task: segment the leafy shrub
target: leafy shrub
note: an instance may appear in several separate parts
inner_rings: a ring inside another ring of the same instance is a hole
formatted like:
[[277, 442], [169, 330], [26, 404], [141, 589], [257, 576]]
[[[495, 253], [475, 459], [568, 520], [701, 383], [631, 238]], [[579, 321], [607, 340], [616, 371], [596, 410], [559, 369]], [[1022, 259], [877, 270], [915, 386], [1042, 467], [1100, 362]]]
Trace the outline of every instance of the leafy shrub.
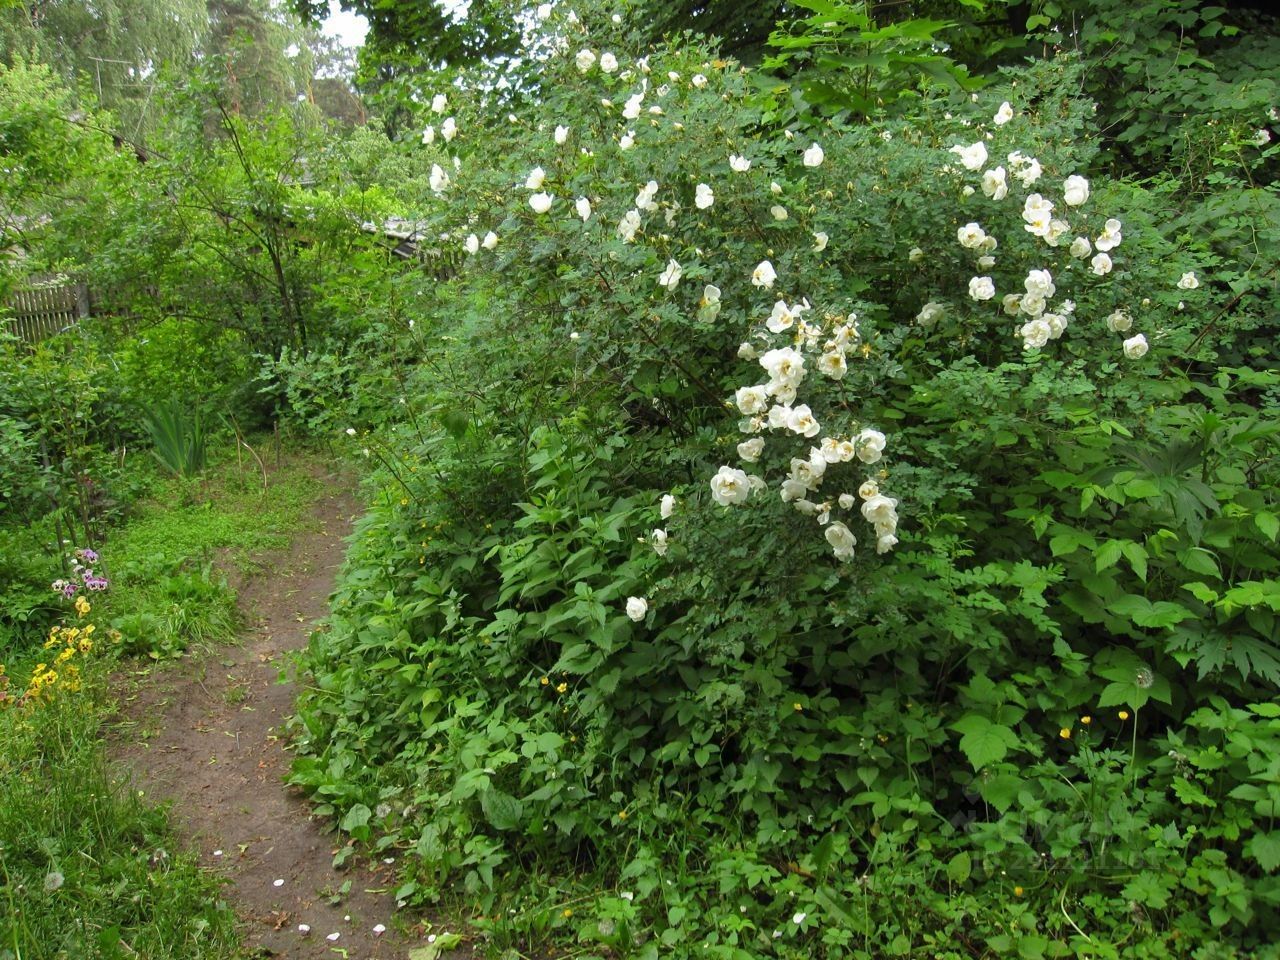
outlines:
[[[1258, 412], [1276, 389], [1261, 328], [1272, 291], [1240, 298], [1204, 266], [1226, 256], [1162, 224], [1162, 190], [1079, 177], [1095, 159], [1078, 66], [1059, 61], [1018, 72], [980, 101], [926, 99], [910, 117], [870, 126], [762, 133], [745, 74], [692, 41], [607, 73], [570, 24], [537, 119], [490, 125], [461, 106], [456, 165], [438, 140], [424, 149], [438, 198], [422, 200], [425, 220], [468, 252], [471, 264], [413, 329], [421, 358], [405, 424], [359, 440], [384, 466], [344, 574], [329, 630], [312, 637], [294, 777], [355, 840], [411, 850], [399, 899], [432, 899], [459, 877], [497, 943], [548, 938], [641, 957], [696, 948], [705, 956], [975, 954], [1180, 956], [1186, 943], [1223, 956], [1255, 948], [1276, 919], [1267, 785], [1268, 732], [1235, 748], [1250, 758], [1197, 781], [1209, 801], [1244, 787], [1231, 829], [1180, 831], [1200, 801], [1177, 743], [1214, 746], [1217, 733], [1196, 707], [1215, 695], [1249, 729], [1274, 693], [1275, 433]], [[538, 877], [539, 896], [510, 894], [512, 877]]]

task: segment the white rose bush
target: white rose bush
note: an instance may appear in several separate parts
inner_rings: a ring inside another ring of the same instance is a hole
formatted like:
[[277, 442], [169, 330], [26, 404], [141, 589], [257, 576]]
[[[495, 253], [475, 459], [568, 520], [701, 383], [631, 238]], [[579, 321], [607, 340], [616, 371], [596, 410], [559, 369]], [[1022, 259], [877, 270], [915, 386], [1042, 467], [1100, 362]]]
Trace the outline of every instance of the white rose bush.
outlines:
[[[1134, 744], [1135, 715], [1173, 722], [1173, 671], [1198, 662], [1197, 630], [1237, 615], [1211, 598], [1226, 595], [1203, 558], [1225, 488], [1195, 478], [1166, 437], [1213, 427], [1180, 406], [1186, 370], [1238, 351], [1205, 250], [1166, 227], [1151, 191], [1098, 174], [1087, 104], [1074, 99], [1070, 68], [1030, 70], [971, 99], [927, 91], [902, 119], [846, 124], [811, 115], [783, 123], [740, 66], [693, 42], [629, 56], [622, 29], [571, 21], [554, 8], [540, 104], [506, 103], [484, 84], [449, 89], [455, 136], [425, 141], [429, 97], [406, 148], [420, 179], [405, 186], [421, 235], [461, 258], [450, 274], [406, 279], [423, 318], [405, 337], [419, 353], [405, 377], [424, 387], [420, 416], [399, 435], [408, 452], [351, 562], [370, 572], [338, 593], [342, 624], [314, 641], [310, 667], [323, 676], [301, 711], [309, 743], [294, 780], [315, 790], [334, 786], [330, 764], [370, 752], [330, 691], [341, 686], [384, 721], [385, 751], [342, 803], [407, 805], [385, 828], [411, 853], [410, 896], [428, 898], [458, 877], [487, 914], [552, 925], [619, 955], [696, 944], [708, 956], [834, 956], [921, 953], [960, 937], [1008, 938], [1008, 911], [1027, 890], [1026, 955], [1048, 955], [1031, 937], [1083, 945], [1061, 906], [1092, 890], [1097, 915], [1119, 924], [1144, 892], [1077, 860], [1088, 796], [1157, 822], [1176, 768]], [[502, 873], [572, 857], [597, 864], [605, 881], [553, 913], [504, 899]], [[1131, 878], [1153, 851], [1113, 839]], [[408, 559], [391, 574], [375, 561], [389, 541]], [[1270, 516], [1265, 498], [1242, 496], [1239, 516]], [[389, 623], [376, 657], [356, 639]], [[1206, 572], [1183, 580], [1180, 556]]]

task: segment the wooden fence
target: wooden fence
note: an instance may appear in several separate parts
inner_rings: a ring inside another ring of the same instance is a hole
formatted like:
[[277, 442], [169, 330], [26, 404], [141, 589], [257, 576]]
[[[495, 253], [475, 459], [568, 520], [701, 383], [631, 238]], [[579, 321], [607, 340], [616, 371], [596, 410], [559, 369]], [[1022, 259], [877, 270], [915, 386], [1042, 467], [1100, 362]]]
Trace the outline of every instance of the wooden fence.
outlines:
[[0, 321], [5, 330], [32, 344], [37, 343], [72, 326], [90, 315], [90, 298], [87, 286], [79, 283], [50, 281], [34, 283], [30, 286], [13, 291], [5, 304], [5, 312], [13, 315]]

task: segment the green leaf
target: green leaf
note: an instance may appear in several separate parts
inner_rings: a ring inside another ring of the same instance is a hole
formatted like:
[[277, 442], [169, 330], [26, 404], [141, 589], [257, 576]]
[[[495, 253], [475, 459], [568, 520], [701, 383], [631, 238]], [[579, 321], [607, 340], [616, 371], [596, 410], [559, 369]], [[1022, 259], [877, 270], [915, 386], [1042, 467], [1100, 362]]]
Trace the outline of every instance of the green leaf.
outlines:
[[1245, 854], [1253, 858], [1267, 873], [1273, 873], [1280, 868], [1280, 831], [1273, 831], [1266, 833], [1256, 833], [1246, 844], [1244, 848]]
[[961, 884], [968, 880], [972, 871], [972, 858], [968, 852], [962, 851], [954, 856], [947, 864], [946, 870], [948, 878], [952, 883]]
[[433, 941], [424, 946], [410, 949], [408, 953], [408, 960], [439, 960], [443, 953], [459, 946], [462, 942], [462, 935], [455, 933], [443, 933], [436, 935]]
[[363, 804], [356, 804], [347, 811], [340, 823], [340, 828], [344, 831], [349, 833], [367, 825], [372, 815], [371, 809]]
[[491, 825], [500, 830], [514, 830], [520, 823], [523, 813], [523, 804], [519, 799], [494, 788], [490, 788], [481, 794], [481, 805], [483, 813]]
[[976, 770], [1000, 761], [1005, 757], [1010, 749], [1018, 745], [1018, 739], [1014, 731], [1005, 726], [993, 723], [987, 718], [979, 714], [969, 714], [952, 724], [952, 728], [961, 733], [960, 748], [964, 753]]
[[1255, 524], [1262, 533], [1271, 540], [1275, 541], [1280, 533], [1280, 519], [1275, 514], [1265, 511], [1260, 511], [1254, 517]]

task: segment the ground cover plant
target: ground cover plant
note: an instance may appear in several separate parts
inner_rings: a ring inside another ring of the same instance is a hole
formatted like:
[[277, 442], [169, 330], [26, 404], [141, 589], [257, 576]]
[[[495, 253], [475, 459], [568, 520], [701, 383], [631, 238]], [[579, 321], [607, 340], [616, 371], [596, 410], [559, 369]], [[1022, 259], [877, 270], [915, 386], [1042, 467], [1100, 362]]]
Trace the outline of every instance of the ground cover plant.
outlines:
[[1082, 66], [1067, 57], [1004, 74], [975, 97], [934, 89], [873, 124], [796, 118], [787, 127], [765, 125], [751, 74], [693, 39], [633, 57], [607, 22], [565, 18], [549, 36], [543, 101], [508, 117], [458, 88], [424, 92], [420, 166], [431, 173], [417, 213], [468, 256], [468, 264], [400, 336], [422, 352], [400, 430], [351, 423], [353, 453], [384, 465], [326, 632], [313, 639], [294, 776], [355, 841], [411, 851], [400, 899], [435, 899], [461, 887], [493, 945], [570, 944], [583, 955], [1245, 956], [1266, 947], [1276, 926], [1275, 789], [1275, 432], [1264, 411], [1277, 390], [1268, 348], [1273, 190], [1246, 215], [1260, 255], [1246, 260], [1180, 225], [1176, 182], [1099, 177], [1092, 103], [1078, 96]]

